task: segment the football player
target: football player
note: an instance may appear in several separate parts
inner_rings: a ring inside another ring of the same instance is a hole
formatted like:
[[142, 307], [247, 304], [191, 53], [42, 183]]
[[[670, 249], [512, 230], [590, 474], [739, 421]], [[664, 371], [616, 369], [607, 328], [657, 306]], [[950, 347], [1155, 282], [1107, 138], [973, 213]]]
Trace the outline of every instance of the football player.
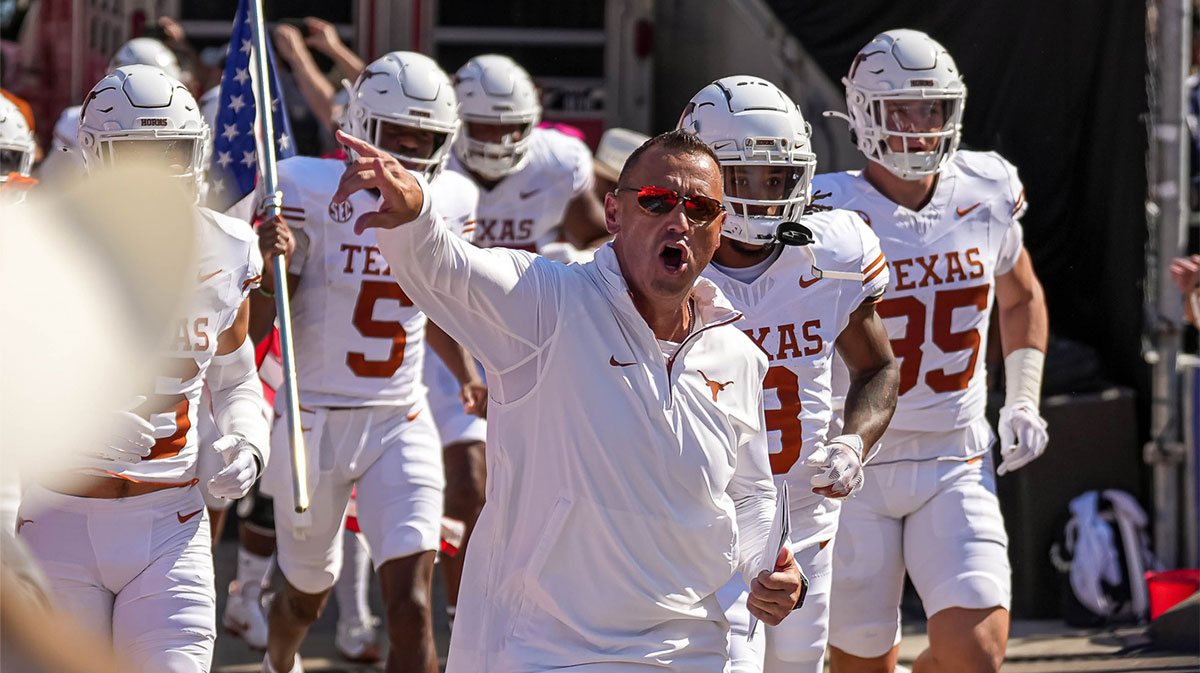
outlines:
[[[811, 149], [810, 128], [796, 104], [776, 86], [755, 76], [732, 76], [712, 82], [690, 100], [679, 126], [695, 132], [717, 153], [723, 174], [726, 214], [721, 243], [705, 273], [745, 317], [739, 326], [763, 350], [771, 364], [764, 381], [766, 420], [772, 470], [778, 483], [789, 482], [792, 550], [811, 582], [803, 606], [783, 623], [748, 641], [747, 585], [740, 575], [721, 591], [722, 603], [730, 619], [732, 671], [758, 672], [765, 671], [820, 673], [826, 644], [833, 547], [840, 501], [862, 488], [862, 456], [882, 435], [894, 408], [898, 373], [883, 326], [875, 309], [889, 278], [876, 235], [851, 211], [827, 210], [807, 214], [816, 159]], [[841, 430], [832, 430], [831, 362], [836, 349], [850, 366], [852, 383]]]
[[[114, 435], [97, 442], [83, 468], [29, 489], [21, 506], [19, 533], [40, 560], [61, 606], [112, 641], [115, 649], [145, 671], [208, 672], [215, 633], [215, 595], [208, 523], [195, 472], [198, 451], [218, 451], [227, 465], [204, 485], [215, 496], [233, 499], [245, 495], [267, 461], [269, 426], [262, 412], [262, 390], [255, 371], [253, 346], [247, 337], [249, 304], [244, 299], [260, 279], [262, 260], [253, 233], [245, 223], [198, 207], [195, 299], [171, 327], [174, 335], [153, 390], [116, 414]], [[92, 89], [82, 106], [77, 139], [88, 171], [139, 161], [158, 165], [178, 179], [180, 185], [198, 197], [203, 145], [209, 132], [190, 93], [178, 81], [151, 65], [118, 66]], [[196, 426], [201, 387], [209, 387], [219, 439], [209, 445], [198, 445]]]
[[[899, 402], [878, 459], [870, 464], [865, 490], [843, 506], [835, 554], [831, 612], [831, 665], [836, 673], [893, 669], [900, 637], [899, 607], [906, 569], [922, 599], [928, 619], [929, 648], [916, 659], [914, 671], [996, 671], [1001, 666], [1007, 641], [1011, 592], [1006, 533], [995, 493], [995, 477], [1024, 466], [1044, 452], [1048, 437], [1038, 406], [1048, 326], [1044, 294], [1022, 242], [1021, 218], [1027, 206], [1016, 168], [995, 152], [958, 151], [966, 89], [953, 59], [941, 45], [917, 30], [890, 30], [876, 36], [854, 59], [844, 80], [851, 136], [868, 160], [865, 170], [817, 176], [813, 190], [830, 194], [822, 203], [859, 212], [879, 237], [891, 271], [887, 297], [875, 308], [886, 324], [900, 369]], [[985, 417], [987, 339], [992, 308], [996, 308], [1005, 366], [1006, 399], [999, 420], [1001, 464], [994, 472], [991, 449], [995, 436]]]
[[474, 57], [457, 71], [454, 81], [464, 127], [454, 144], [450, 169], [470, 177], [481, 190], [477, 224], [474, 242], [481, 247], [506, 247], [537, 251], [544, 244], [565, 240], [581, 250], [606, 234], [602, 206], [591, 190], [594, 179], [591, 154], [584, 142], [553, 130], [538, 128], [542, 111], [537, 91], [528, 73], [509, 57], [491, 54]]
[[[83, 174], [84, 170], [83, 160], [77, 141], [77, 135], [81, 106], [73, 105], [64, 109], [55, 123], [52, 140], [52, 148], [39, 167], [40, 175], [44, 180], [64, 183]], [[158, 40], [146, 37], [132, 39], [120, 47], [110, 60], [107, 68], [110, 73], [117, 67], [140, 64], [157, 67], [176, 80], [182, 80], [183, 74], [176, 57], [172, 51]]]
[[[440, 442], [421, 382], [426, 338], [452, 368], [464, 368], [469, 357], [449, 339], [435, 340], [437, 333], [397, 285], [371, 236], [354, 235], [354, 221], [377, 208], [376, 198], [363, 192], [342, 203], [331, 202], [345, 168], [343, 160], [293, 157], [278, 164], [283, 214], [259, 227], [264, 246], [290, 240], [288, 271], [304, 440], [308, 454], [311, 507], [303, 516], [294, 513], [290, 460], [278, 460], [268, 468], [263, 489], [274, 497], [278, 563], [286, 583], [271, 603], [265, 671], [301, 671], [297, 652], [310, 624], [317, 619], [342, 567], [342, 527], [352, 488], [356, 488], [357, 521], [371, 551], [383, 594], [390, 642], [387, 670], [437, 670], [429, 598], [435, 550], [439, 547], [444, 481]], [[477, 191], [468, 179], [443, 169], [459, 124], [454, 86], [433, 60], [414, 52], [392, 52], [368, 65], [354, 85], [346, 117], [347, 132], [384, 148], [430, 180], [447, 224], [460, 233], [473, 214]], [[261, 294], [255, 298], [256, 322], [273, 322], [273, 301]], [[273, 440], [282, 452], [289, 439], [281, 417]], [[265, 295], [275, 292], [273, 280], [266, 282]]]
[[19, 108], [6, 97], [0, 95], [0, 202], [9, 203], [23, 200], [25, 192], [36, 182], [30, 177], [37, 148], [33, 134]]

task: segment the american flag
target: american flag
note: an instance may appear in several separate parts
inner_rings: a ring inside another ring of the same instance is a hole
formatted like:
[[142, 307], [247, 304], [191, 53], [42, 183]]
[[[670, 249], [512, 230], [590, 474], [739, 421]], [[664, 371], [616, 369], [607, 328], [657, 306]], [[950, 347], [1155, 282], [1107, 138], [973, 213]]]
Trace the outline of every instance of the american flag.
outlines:
[[[220, 88], [219, 107], [214, 134], [208, 206], [223, 212], [253, 191], [258, 173], [257, 162], [256, 122], [257, 107], [252, 77], [256, 74], [252, 65], [253, 45], [251, 19], [247, 0], [240, 0], [232, 31], [229, 52]], [[273, 49], [266, 40], [276, 158], [281, 160], [295, 154], [290, 127], [274, 64]]]

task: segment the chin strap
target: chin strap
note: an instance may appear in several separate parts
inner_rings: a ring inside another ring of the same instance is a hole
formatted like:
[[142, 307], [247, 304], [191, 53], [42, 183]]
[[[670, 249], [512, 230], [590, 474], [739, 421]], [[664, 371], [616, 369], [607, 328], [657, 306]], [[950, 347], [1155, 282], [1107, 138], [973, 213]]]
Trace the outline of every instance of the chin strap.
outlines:
[[866, 280], [866, 274], [859, 272], [827, 271], [818, 267], [815, 254], [811, 248], [811, 244], [815, 242], [815, 237], [811, 229], [798, 222], [783, 222], [776, 228], [775, 239], [784, 245], [801, 247], [809, 258], [814, 278], [827, 278], [845, 280], [862, 281]]

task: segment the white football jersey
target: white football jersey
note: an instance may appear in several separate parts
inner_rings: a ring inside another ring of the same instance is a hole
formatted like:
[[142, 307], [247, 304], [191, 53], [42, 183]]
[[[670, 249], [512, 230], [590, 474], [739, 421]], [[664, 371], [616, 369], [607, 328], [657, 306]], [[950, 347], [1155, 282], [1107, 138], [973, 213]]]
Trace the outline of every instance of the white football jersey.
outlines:
[[[758, 278], [746, 284], [713, 263], [702, 274], [717, 285], [736, 310], [746, 316], [736, 324], [766, 353], [770, 366], [763, 383], [765, 417], [772, 473], [790, 482], [795, 506], [812, 490], [808, 479], [817, 472], [802, 462], [827, 436], [833, 410], [831, 363], [836, 338], [847, 325], [851, 314], [865, 302], [881, 295], [888, 282], [887, 267], [877, 238], [853, 212], [835, 210], [808, 215], [802, 221], [813, 231], [816, 241], [810, 246], [821, 270], [864, 273], [866, 280], [815, 278], [809, 256], [800, 247], [782, 246], [780, 254]], [[795, 531], [805, 536], [834, 521], [806, 521]], [[836, 520], [835, 508], [829, 518]]]
[[[1026, 207], [1023, 188], [1014, 166], [994, 152], [959, 151], [940, 173], [931, 202], [915, 213], [885, 198], [856, 171], [815, 176], [814, 191], [832, 194], [818, 203], [858, 212], [878, 236], [891, 273], [887, 294], [877, 309], [887, 328], [901, 372], [898, 407], [889, 427], [904, 430], [946, 431], [964, 427], [983, 416], [986, 404], [985, 360], [990, 313], [993, 305], [995, 278], [1012, 270], [1022, 250], [1022, 230], [1019, 220]], [[838, 367], [835, 390], [845, 391], [844, 367]]]
[[[354, 194], [342, 205], [331, 201], [347, 164], [343, 160], [293, 157], [279, 163], [279, 188], [283, 194], [282, 214], [298, 239], [288, 272], [302, 276], [291, 301], [299, 394], [302, 405], [349, 407], [410, 404], [424, 397], [423, 373], [425, 318], [400, 288], [377, 247], [374, 229], [357, 236], [353, 229], [357, 216], [377, 210], [378, 198], [364, 190]], [[435, 182], [433, 200], [444, 221], [460, 235], [472, 218], [474, 186], [460, 176], [442, 175]]]
[[[492, 189], [480, 188], [479, 202], [474, 242], [481, 247], [507, 247], [537, 252], [541, 245], [559, 240], [561, 223], [569, 202], [577, 195], [592, 188], [594, 178], [591, 152], [583, 142], [554, 130], [534, 128], [527, 161], [519, 171], [504, 178]], [[453, 154], [449, 163], [450, 170], [471, 178], [468, 171]]]
[[197, 287], [194, 299], [186, 313], [174, 322], [168, 349], [162, 356], [162, 366], [153, 392], [134, 412], [147, 418], [155, 427], [156, 442], [149, 455], [140, 462], [127, 466], [107, 461], [97, 461], [88, 465], [89, 470], [140, 482], [182, 483], [193, 479], [198, 451], [198, 416], [205, 373], [216, 351], [218, 336], [234, 324], [239, 308], [250, 290], [260, 284], [263, 262], [254, 232], [246, 222], [200, 207], [197, 218]]

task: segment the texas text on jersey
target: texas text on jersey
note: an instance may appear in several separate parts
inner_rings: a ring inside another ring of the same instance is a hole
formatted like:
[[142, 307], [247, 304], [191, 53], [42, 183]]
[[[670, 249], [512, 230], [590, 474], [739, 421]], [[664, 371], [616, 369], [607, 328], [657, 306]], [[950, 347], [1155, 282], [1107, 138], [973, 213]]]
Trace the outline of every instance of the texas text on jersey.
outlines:
[[[765, 415], [772, 472], [791, 481], [794, 508], [807, 500], [824, 501], [825, 497], [810, 494], [810, 477], [818, 471], [802, 462], [820, 442], [825, 441], [832, 416], [832, 394], [830, 368], [836, 338], [846, 326], [852, 313], [863, 303], [882, 294], [890, 276], [876, 237], [853, 212], [836, 210], [808, 215], [804, 220], [817, 237], [810, 246], [820, 269], [864, 274], [864, 281], [815, 277], [808, 252], [799, 247], [780, 245], [779, 257], [756, 279], [748, 283], [732, 278], [729, 271], [711, 263], [702, 275], [714, 281], [738, 311], [746, 316], [738, 325], [763, 351], [771, 364], [763, 383]], [[801, 538], [791, 540], [798, 548], [813, 539], [828, 539], [836, 519], [836, 508], [819, 507], [813, 527], [804, 522]]]
[[155, 384], [155, 391], [134, 412], [147, 418], [155, 427], [155, 443], [147, 457], [137, 463], [127, 464], [106, 461], [88, 466], [88, 470], [136, 481], [170, 483], [183, 483], [193, 479], [198, 450], [196, 425], [204, 376], [217, 349], [217, 336], [232, 326], [244, 299], [261, 278], [263, 264], [253, 232], [246, 223], [201, 207], [197, 211], [197, 286], [192, 304], [172, 325], [172, 337]]
[[[986, 403], [985, 360], [990, 312], [993, 304], [995, 278], [1012, 270], [1022, 249], [1022, 230], [1019, 220], [1026, 207], [1023, 188], [1012, 165], [995, 153], [959, 151], [941, 172], [929, 205], [914, 213], [884, 197], [856, 171], [816, 176], [813, 191], [831, 193], [822, 203], [858, 212], [878, 236], [892, 273], [886, 297], [876, 309], [887, 327], [894, 355], [900, 363], [900, 399], [890, 429], [942, 431], [964, 427], [983, 416]], [[835, 367], [835, 390], [845, 391], [845, 367]]]
[[[503, 179], [491, 189], [481, 189], [474, 242], [481, 247], [500, 247], [517, 248], [535, 252], [543, 245], [559, 239], [558, 229], [571, 199], [591, 188], [594, 179], [590, 152], [583, 142], [557, 131], [535, 128], [532, 132], [529, 155], [521, 169]], [[449, 165], [452, 171], [465, 175], [469, 173], [456, 156], [452, 156]]]

